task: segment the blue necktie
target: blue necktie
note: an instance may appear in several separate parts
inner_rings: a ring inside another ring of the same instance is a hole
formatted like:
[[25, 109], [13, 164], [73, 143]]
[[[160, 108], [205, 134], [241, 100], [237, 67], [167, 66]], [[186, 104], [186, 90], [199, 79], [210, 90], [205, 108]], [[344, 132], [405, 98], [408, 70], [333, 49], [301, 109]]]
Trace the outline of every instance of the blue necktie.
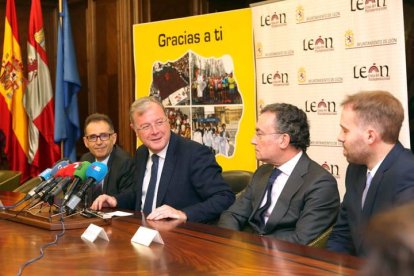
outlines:
[[[254, 216], [255, 223], [259, 226], [259, 228], [263, 230], [265, 226], [264, 213], [265, 215], [266, 210], [270, 207], [271, 203], [272, 190], [273, 184], [278, 176], [282, 173], [281, 172], [278, 168], [274, 168], [268, 180], [268, 182], [266, 188], [267, 193], [266, 200], [265, 204], [262, 207], [258, 208]], [[261, 203], [263, 200], [262, 198]]]
[[146, 215], [150, 214], [152, 212], [152, 208], [154, 197], [155, 188], [157, 180], [158, 165], [159, 157], [158, 155], [154, 154], [151, 156], [153, 164], [152, 162], [150, 181], [147, 190], [143, 211]]

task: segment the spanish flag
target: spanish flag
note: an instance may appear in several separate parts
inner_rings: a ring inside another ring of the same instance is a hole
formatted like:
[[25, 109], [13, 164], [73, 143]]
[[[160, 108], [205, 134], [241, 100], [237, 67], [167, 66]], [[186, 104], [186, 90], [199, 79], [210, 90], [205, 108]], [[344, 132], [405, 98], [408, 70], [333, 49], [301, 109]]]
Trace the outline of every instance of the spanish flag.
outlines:
[[17, 21], [14, 0], [7, 0], [6, 9], [4, 39], [2, 63], [0, 73], [0, 129], [6, 137], [5, 151], [9, 163], [10, 169], [22, 172], [21, 182], [27, 180], [29, 176], [29, 167], [27, 159], [28, 153], [27, 115], [23, 104], [23, 100], [25, 88], [25, 81], [23, 71], [23, 66], [19, 41]]

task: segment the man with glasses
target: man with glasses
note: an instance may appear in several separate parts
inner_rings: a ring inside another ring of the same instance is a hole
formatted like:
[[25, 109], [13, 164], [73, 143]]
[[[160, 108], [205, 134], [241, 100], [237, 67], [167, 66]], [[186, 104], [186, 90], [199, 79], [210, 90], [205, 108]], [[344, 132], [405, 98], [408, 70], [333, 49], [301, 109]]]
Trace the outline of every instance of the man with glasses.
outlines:
[[104, 114], [95, 113], [88, 116], [85, 121], [83, 142], [90, 152], [85, 154], [81, 157], [81, 161], [86, 161], [93, 162], [98, 161], [106, 164], [108, 168], [108, 172], [103, 181], [92, 188], [88, 195], [90, 203], [102, 194], [115, 195], [131, 187], [133, 182], [133, 178], [134, 164], [131, 156], [120, 147], [116, 145], [117, 135], [114, 131], [114, 127], [110, 118]]
[[335, 220], [338, 212], [340, 200], [336, 180], [330, 173], [308, 157], [306, 150], [310, 143], [309, 126], [305, 112], [290, 104], [277, 103], [268, 105], [262, 109], [256, 125], [256, 133], [252, 141], [256, 151], [256, 159], [264, 163], [255, 172], [251, 182], [243, 193], [230, 208], [221, 215], [218, 225], [230, 229], [247, 231], [270, 236], [295, 243], [308, 244], [316, 238], [325, 230], [331, 226]]
[[171, 132], [170, 126], [167, 119], [163, 105], [153, 97], [142, 97], [133, 103], [130, 111], [131, 127], [143, 144], [137, 150], [135, 156], [135, 193], [126, 192], [115, 196], [102, 195], [96, 199], [91, 208], [100, 209], [105, 206], [116, 207], [143, 211], [148, 220], [175, 219], [184, 221], [207, 222], [217, 219], [221, 213], [233, 203], [235, 197], [229, 186], [224, 181], [221, 174], [221, 168], [217, 163], [214, 155], [209, 148], [196, 142], [181, 137]]

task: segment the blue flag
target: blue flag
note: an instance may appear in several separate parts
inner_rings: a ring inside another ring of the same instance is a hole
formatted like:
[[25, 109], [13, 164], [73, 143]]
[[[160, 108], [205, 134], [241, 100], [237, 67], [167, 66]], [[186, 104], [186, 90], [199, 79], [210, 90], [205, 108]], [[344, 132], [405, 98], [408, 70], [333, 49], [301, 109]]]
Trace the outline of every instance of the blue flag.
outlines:
[[80, 129], [78, 109], [77, 96], [81, 86], [73, 43], [67, 0], [62, 0], [62, 11], [59, 15], [57, 53], [56, 80], [55, 111], [55, 122], [54, 139], [56, 143], [63, 142], [63, 149], [64, 157], [68, 158], [72, 161], [76, 161], [76, 142], [80, 137]]

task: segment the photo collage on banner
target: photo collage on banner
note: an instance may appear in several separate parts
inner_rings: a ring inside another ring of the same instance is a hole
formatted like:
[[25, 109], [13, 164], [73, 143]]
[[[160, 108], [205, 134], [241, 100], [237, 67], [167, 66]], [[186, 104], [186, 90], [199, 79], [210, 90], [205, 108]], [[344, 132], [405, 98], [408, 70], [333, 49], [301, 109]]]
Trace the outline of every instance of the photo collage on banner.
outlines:
[[256, 167], [254, 148], [250, 143], [253, 134], [256, 115], [253, 36], [251, 20], [251, 9], [244, 9], [235, 11], [134, 25], [134, 52], [136, 80], [136, 97], [151, 96], [157, 97], [165, 106], [172, 132], [205, 145], [215, 153], [218, 162], [224, 170], [237, 169], [254, 171]]
[[402, 1], [345, 1], [303, 0], [301, 1], [272, 1], [259, 3], [252, 8], [256, 65], [257, 105], [258, 112], [264, 105], [275, 102], [287, 102], [297, 106], [306, 112], [310, 123], [311, 145], [308, 150], [309, 156], [332, 173], [337, 179], [341, 198], [345, 192], [344, 184], [346, 169], [348, 164], [342, 153], [342, 146], [337, 140], [341, 110], [341, 103], [345, 96], [364, 90], [387, 90], [400, 99], [406, 111], [404, 123], [400, 135], [400, 140], [405, 147], [410, 147], [409, 139], [404, 32]]

